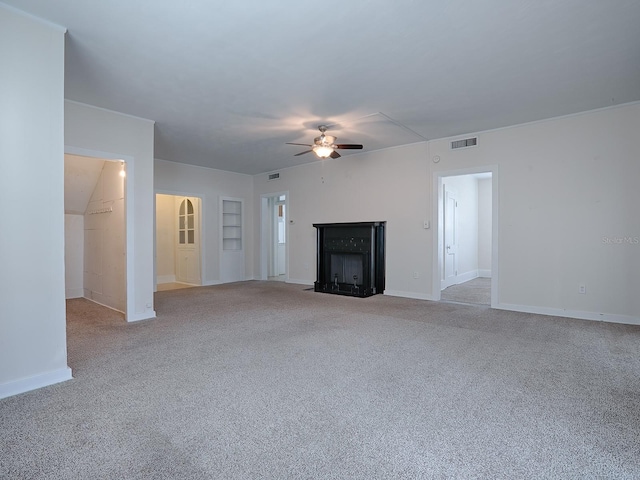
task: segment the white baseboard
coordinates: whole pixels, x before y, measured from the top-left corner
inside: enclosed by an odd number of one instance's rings
[[[0,399],[8,397],[65,381],[72,379],[72,371],[68,366],[54,371],[41,374],[5,383],[0,385]]]
[[[127,313],[112,307],[108,305],[103,304],[93,299],[84,297],[88,300],[92,302],[102,306],[118,312],[124,315],[127,322],[133,322],[155,318],[156,318],[156,312],[153,310],[146,311],[141,313],[136,313],[131,315],[127,315]]]
[[[84,288],[80,287],[81,288],[74,288],[66,289],[65,292],[65,298],[67,299],[71,299],[80,298],[84,297]]]
[[[411,292],[397,291],[385,289],[383,293],[385,294],[383,295],[398,297],[415,299],[433,301],[434,299],[432,295],[428,294],[424,294],[415,292]]]
[[[158,274],[156,283],[159,284],[171,283],[175,283],[176,279],[175,275],[159,275]]]
[[[586,320],[636,325],[640,325],[640,318],[626,315],[601,313],[569,310],[555,308],[531,306],[511,304],[500,303],[491,308],[528,313]]]
[[[478,270],[471,270],[473,271],[466,272],[462,274],[457,275],[456,279],[456,283],[458,284],[466,282],[474,279],[478,277]]]
[[[490,269],[486,270],[482,269],[479,269],[478,272],[478,277],[485,278],[491,278],[492,276],[491,271]]]
[[[290,278],[286,280],[286,283],[303,285],[308,286],[313,286],[315,282],[311,281],[302,279],[294,279]]]
[[[112,310],[126,315],[126,313],[122,310],[121,310],[109,305],[107,305],[96,300],[95,299],[84,296],[83,298],[96,304]]]
[[[151,310],[141,313],[136,313],[132,315],[125,315],[126,317],[126,321],[130,323],[134,322],[156,318],[156,314],[155,310]]]

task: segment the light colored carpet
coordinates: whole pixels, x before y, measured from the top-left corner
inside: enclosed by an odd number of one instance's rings
[[[220,479],[573,478],[638,478],[640,474],[640,328],[493,310],[483,307],[378,296],[363,299],[315,293],[298,285],[257,281],[156,293],[157,319],[127,325],[117,313],[81,299],[67,301],[69,361],[76,379],[0,401],[0,478],[77,479]]]
[[[446,301],[463,303],[491,305],[491,278],[478,278],[459,284],[450,286],[441,291],[441,300]]]

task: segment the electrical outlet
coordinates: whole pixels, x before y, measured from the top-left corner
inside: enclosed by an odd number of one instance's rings
[[[580,283],[578,293],[581,294],[586,294],[586,285]]]
[[[418,279],[419,277],[419,272],[415,271],[413,273],[413,277],[414,279]]]

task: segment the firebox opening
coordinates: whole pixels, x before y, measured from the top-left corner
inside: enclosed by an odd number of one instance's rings
[[[364,269],[363,255],[359,254],[330,254],[331,261],[330,276],[331,281],[336,284],[340,283],[344,283],[356,285],[362,285],[364,279],[363,275]]]

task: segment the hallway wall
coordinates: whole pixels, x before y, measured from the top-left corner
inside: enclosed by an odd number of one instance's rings
[[[69,214],[65,214],[65,299],[84,297],[84,215]]]
[[[478,179],[478,271],[480,277],[491,277],[492,243],[492,179]]]
[[[432,275],[438,268],[433,259],[437,243],[434,228],[424,229],[424,221],[435,224],[433,183],[438,174],[454,175],[491,166],[499,173],[493,178],[499,187],[492,192],[500,215],[491,220],[496,224],[499,268],[491,273],[498,285],[498,308],[581,318],[640,324],[640,297],[636,293],[640,280],[640,224],[633,206],[640,204],[640,191],[637,187],[640,170],[635,139],[640,128],[640,104],[636,103],[475,134],[478,146],[452,150],[450,141],[465,137],[452,137],[380,151],[366,152],[311,163],[278,171],[279,180],[269,181],[269,172],[254,176],[254,212],[260,212],[260,195],[289,191],[289,275],[292,282],[312,284],[315,278],[316,256],[316,233],[312,223],[367,221],[387,221],[386,271],[386,293],[417,298],[435,299]],[[579,294],[579,284],[586,284],[587,294]],[[257,238],[253,250],[260,253],[260,244]],[[259,259],[256,255],[254,270],[258,271]]]
[[[120,162],[105,161],[103,168],[84,215],[84,297],[122,312],[126,310],[125,219],[124,179],[120,175]]]
[[[153,248],[154,235],[153,154],[154,122],[67,100],[64,104],[64,140],[67,153],[106,159],[125,159],[127,174],[125,182],[127,213],[126,221],[127,225],[126,250],[127,279],[126,283],[127,293],[126,317],[127,321],[136,321],[155,317],[153,289],[154,283],[153,271],[154,267]]]
[[[0,57],[2,61],[0,88],[2,103],[0,110],[0,160],[3,164],[0,179],[0,201],[5,207],[0,215],[3,233],[0,237],[0,262],[4,271],[0,283],[0,398],[70,379],[71,372],[67,364],[65,303],[64,240],[64,33],[64,29],[19,13],[0,4]]]
[[[201,273],[203,286],[221,283],[223,276],[221,272],[221,201],[221,197],[235,197],[243,199],[245,207],[242,229],[243,233],[244,279],[253,279],[253,222],[253,211],[251,207],[253,196],[253,176],[155,159],[155,192],[177,195],[194,196],[201,198],[201,254],[203,258],[204,269]]]
[[[176,241],[175,236],[176,224],[175,197],[171,195],[160,194],[156,194],[156,281],[158,284],[175,282],[176,278],[175,257],[175,247]]]

